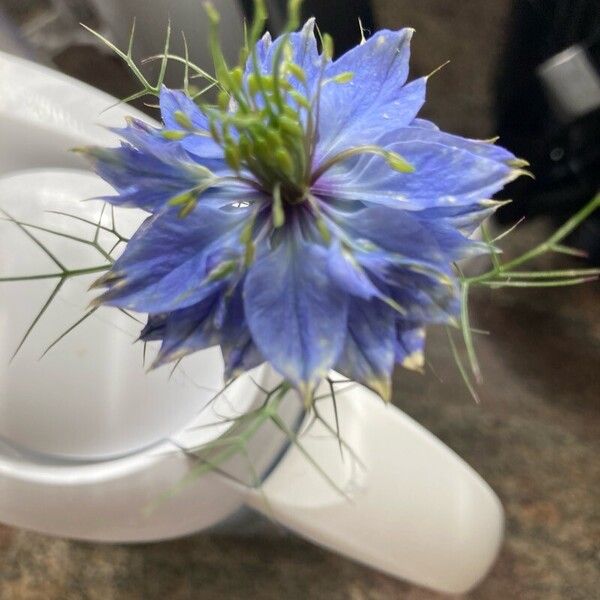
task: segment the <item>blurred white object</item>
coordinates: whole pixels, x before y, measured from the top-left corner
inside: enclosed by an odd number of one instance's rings
[[[438,439],[396,408],[384,404],[377,395],[355,384],[337,395],[341,436],[364,464],[364,469],[346,452],[342,463],[337,440],[322,426],[316,426],[302,440],[305,448],[350,499],[344,498],[315,470],[307,467],[306,457],[295,448],[289,451],[262,487],[275,518],[304,537],[395,576],[447,593],[461,593],[474,586],[486,573],[498,554],[503,534],[503,512],[500,502],[487,484],[463,461]],[[333,428],[335,423],[332,404],[327,402],[320,412]],[[254,495],[253,506],[260,510],[260,496]]]
[[[76,283],[61,290],[52,313],[47,313],[13,363],[7,361],[39,306],[42,283],[0,283],[0,520],[11,525],[78,539],[128,542],[163,539],[202,530],[232,518],[246,505],[262,512],[309,539],[387,573],[443,592],[460,593],[477,584],[493,563],[502,539],[503,515],[499,500],[486,483],[463,461],[422,427],[360,386],[351,385],[340,391],[338,402],[342,436],[359,458],[340,458],[337,442],[319,423],[301,437],[304,447],[348,498],[336,491],[299,451],[272,428],[264,427],[250,445],[250,457],[263,483],[262,494],[214,472],[193,481],[147,515],[145,509],[187,477],[196,463],[180,450],[219,437],[229,424],[202,427],[219,418],[249,409],[263,397],[247,377],[235,383],[215,408],[204,410],[209,391],[222,385],[219,351],[205,351],[183,365],[187,376],[165,377],[161,370],[145,379],[140,349],[130,344],[138,327],[114,310],[97,313],[39,362],[37,358],[47,343],[80,316],[88,297]],[[42,211],[51,208],[97,217],[97,203],[77,203],[78,199],[104,191],[103,184],[83,169],[77,157],[65,151],[74,145],[116,143],[114,136],[97,124],[116,124],[135,110],[121,106],[100,115],[115,100],[81,83],[28,62],[0,53],[0,208],[20,218],[57,226],[56,217]],[[18,235],[14,224],[0,220],[0,275],[47,272],[54,267],[33,243]],[[133,229],[142,216],[134,211],[117,211],[117,221]],[[302,410],[292,397],[286,405],[288,421],[295,430]],[[86,257],[60,237],[56,250],[82,262]],[[265,387],[273,384],[277,376],[264,367],[254,374]],[[232,460],[227,470],[243,478],[246,465]],[[322,416],[334,423],[325,403]]]
[[[134,48],[135,56],[143,59],[163,51],[167,26],[170,21],[172,31],[171,40],[172,52],[184,56],[184,45],[181,32],[185,35],[191,61],[207,71],[212,71],[212,60],[208,47],[208,20],[201,1],[193,0],[92,0],[104,26],[112,40],[119,48],[127,48],[134,19],[136,23],[136,31]],[[243,33],[243,17],[237,0],[214,0],[214,4],[221,16],[220,37],[224,53],[228,59],[236,59],[244,40]],[[174,87],[181,87],[181,74],[170,79],[170,73],[181,73],[174,65],[167,74],[166,83]],[[206,83],[201,81],[196,83],[201,87]]]
[[[103,33],[107,33],[97,18],[97,13],[91,0],[47,0],[36,4],[31,4],[25,20],[20,25],[20,30],[17,35],[13,32],[13,48],[3,47],[2,40],[3,19],[7,28],[9,21],[0,14],[0,50],[7,51],[13,54],[47,62],[70,46],[86,44],[101,45],[98,41],[80,26],[83,21]],[[19,45],[15,51],[15,38]],[[19,0],[11,0],[12,3]]]
[[[48,0],[24,23],[19,34],[0,13],[0,50],[28,58],[41,58],[48,61],[71,46],[92,45],[106,52],[112,52],[101,41],[80,25],[84,23],[123,49],[127,49],[134,19],[136,23],[134,54],[138,61],[163,51],[167,26],[171,24],[171,52],[184,55],[183,33],[186,37],[191,59],[202,68],[211,69],[212,62],[207,43],[208,27],[206,14],[199,0]],[[221,40],[226,57],[235,59],[243,42],[243,16],[237,0],[214,0],[221,15]],[[180,86],[182,71],[173,63],[167,75],[166,83],[174,87]],[[201,87],[206,83],[198,80],[197,84]]]
[[[94,295],[87,290],[99,273],[69,279],[64,285],[8,368],[11,355],[59,281],[51,279],[2,285],[0,365],[0,437],[22,448],[39,453],[79,459],[97,459],[126,454],[167,438],[188,424],[210,401],[222,386],[222,358],[216,347],[184,360],[171,376],[169,367],[147,373],[142,363],[142,344],[134,344],[141,327],[140,322],[116,310],[100,309],[74,330],[40,360],[41,353],[85,314]],[[94,226],[46,211],[62,211],[99,223],[102,202],[80,200],[111,194],[111,189],[91,173],[78,170],[38,169],[3,176],[0,180],[0,208],[16,219],[87,239],[94,239]],[[3,277],[42,273],[56,273],[58,269],[15,225],[3,220],[0,224],[0,263]],[[43,234],[44,241],[70,269],[84,269],[108,263],[96,250],[69,239]],[[117,227],[129,237],[145,218],[142,211],[122,210],[115,212]],[[147,361],[151,362],[156,352],[155,342],[147,347]],[[115,240],[102,231],[106,252]],[[35,144],[24,131],[19,137],[21,143]],[[105,212],[103,226],[111,227],[110,213]],[[212,421],[217,418],[206,409],[203,413]]]
[[[598,70],[586,49],[578,45],[574,45],[555,55],[540,65],[537,69],[537,73],[548,96],[552,108],[565,123],[570,123],[600,109],[600,77]]]
[[[18,56],[29,58],[33,58],[33,53],[31,49],[21,37],[19,33],[0,7],[0,51],[9,53]]]

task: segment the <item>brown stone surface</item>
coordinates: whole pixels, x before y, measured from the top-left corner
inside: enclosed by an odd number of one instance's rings
[[[476,340],[485,376],[480,406],[471,402],[458,375],[441,331],[430,334],[427,353],[431,366],[425,376],[397,373],[394,402],[437,435],[478,470],[500,495],[507,513],[507,537],[499,560],[483,584],[465,598],[473,600],[591,600],[598,597],[600,582],[600,343],[599,285],[550,291],[476,293],[472,302],[473,324],[492,333]],[[433,600],[442,596],[399,582],[292,537],[273,531],[262,537],[224,537],[201,535],[177,541],[141,546],[110,546],[69,542],[0,526],[0,600],[159,599],[374,599]],[[508,0],[489,2],[481,0],[375,0],[378,21],[390,27],[413,25],[417,30],[414,55],[415,74],[425,74],[447,59],[454,61],[432,79],[426,114],[451,131],[482,137],[493,134],[492,110],[494,69],[505,34]],[[88,71],[84,63],[95,60],[89,53],[60,57],[63,69],[93,78],[100,86],[119,91],[124,84],[110,67]],[[515,244],[528,244],[542,233],[538,227],[517,233]]]

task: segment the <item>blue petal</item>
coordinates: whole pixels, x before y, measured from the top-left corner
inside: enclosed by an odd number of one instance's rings
[[[369,278],[367,274],[349,250],[343,249],[340,244],[339,240],[335,240],[332,244],[328,253],[327,269],[329,275],[339,288],[352,295],[366,300],[376,297],[381,297],[381,293]]]
[[[410,125],[412,127],[416,127],[438,131],[439,131],[439,127],[434,123],[425,119],[419,118],[415,118]]]
[[[256,57],[259,66],[263,68],[264,72],[268,72],[270,63],[267,59],[273,43],[272,37],[270,32],[266,31],[262,37],[257,43],[255,48],[256,52]],[[247,75],[254,71],[254,60],[252,56],[247,59],[245,75]]]
[[[91,160],[94,170],[117,191],[119,195],[102,198],[115,205],[141,208],[149,212],[154,212],[160,209],[172,198],[199,185],[207,176],[206,171],[198,167],[181,148],[166,145],[156,142],[151,153],[147,147],[140,151],[126,143],[118,148],[89,147],[82,150],[86,157]],[[147,139],[146,144],[152,143]]]
[[[450,259],[443,255],[439,264],[424,261],[422,256],[413,258],[378,248],[360,249],[360,245],[352,250],[342,251],[338,242],[333,244],[329,251],[328,270],[333,281],[344,291],[352,295],[365,300],[377,298],[386,302],[406,318],[424,318],[431,322],[447,322],[452,320],[458,309],[457,298],[458,291],[450,264]],[[440,246],[433,236],[414,249],[424,256],[430,254],[427,245],[435,249]],[[398,227],[398,232],[403,238],[403,231]]]
[[[496,161],[508,163],[516,158],[514,154],[508,150],[488,140],[481,140],[466,138],[440,131],[434,123],[421,119],[415,119],[410,127],[404,128],[383,137],[380,142],[384,145],[398,141],[408,141],[417,140],[433,142],[448,146],[466,150],[476,155]]]
[[[155,128],[139,119],[127,118],[127,127],[110,129],[121,137],[137,150],[145,154],[149,154],[166,163],[171,164],[175,163],[190,164],[192,169],[197,162],[219,175],[229,175],[234,173],[225,164],[222,151],[213,158],[207,157],[197,161],[198,157],[192,158],[185,147],[191,143],[188,138],[181,140],[170,140],[163,136],[164,129]]]
[[[364,155],[336,166],[323,175],[313,187],[315,193],[346,199],[383,204],[392,208],[415,210],[431,207],[469,205],[491,197],[519,173],[506,164],[484,156],[486,146],[475,146],[482,149],[479,155],[464,149],[426,140],[399,141],[388,145],[387,149],[399,153],[414,166],[415,172],[403,173],[393,170],[380,156]],[[438,133],[422,128],[420,132],[429,137]]]
[[[429,323],[452,323],[459,309],[459,289],[453,275],[445,273],[443,267],[435,268],[421,265],[417,262],[398,262],[395,256],[378,252],[374,258],[368,253],[359,254],[357,258],[379,288],[383,290],[382,296],[398,313],[404,319],[418,320]]]
[[[232,292],[226,295],[216,294],[195,305],[168,314],[161,330],[163,343],[154,365],[155,367],[181,358],[196,351],[220,344],[225,364],[225,380],[265,362],[254,344],[245,320],[242,297],[242,286],[240,282]]]
[[[413,322],[401,320],[396,321],[396,337],[394,343],[395,357],[395,361],[407,369],[421,371],[424,365],[424,357],[425,329]]]
[[[306,75],[306,86],[311,92],[319,81],[324,58],[318,52],[316,39],[314,34],[315,18],[310,18],[299,32],[293,32],[287,35],[283,35],[272,41],[268,33],[257,43],[256,50],[259,67],[263,73],[272,73],[274,60],[278,47],[287,38],[291,52],[291,60],[303,69]],[[289,82],[302,93],[306,94],[306,89],[295,78],[291,78]],[[246,76],[255,70],[251,55],[246,63]]]
[[[428,274],[412,272],[407,270],[398,270],[389,280],[393,280],[393,286],[390,282],[389,294],[392,298],[402,309],[402,318],[425,323],[437,323],[442,324],[455,322],[455,318],[460,309],[459,292],[458,284],[453,280],[437,280]]]
[[[219,297],[216,293],[198,303],[183,309],[167,313],[162,330],[162,343],[161,348],[152,366],[155,368],[180,359],[189,354],[213,346],[219,342],[211,325],[213,313]]]
[[[235,274],[212,281],[209,274],[224,261],[237,261],[243,252],[239,239],[240,230],[250,213],[250,209],[225,210],[217,205],[224,199],[222,195],[208,194],[190,215],[182,219],[175,210],[169,209],[147,220],[127,245],[125,252],[116,262],[109,273],[99,281],[99,285],[106,285],[109,289],[99,298],[98,302],[142,312],[159,313],[183,308],[197,303],[224,288]]]
[[[225,365],[225,381],[263,363],[265,359],[255,344],[246,321],[242,294],[244,282],[241,282],[236,288],[236,292],[226,299],[226,310],[220,330],[220,342]]]
[[[189,119],[194,127],[207,130],[209,125],[207,117],[204,115],[198,106],[184,91],[178,90],[172,90],[164,86],[161,88],[159,100],[161,115],[163,121],[166,127],[171,130],[181,130],[182,126],[176,119],[175,113],[180,112],[186,115]]]
[[[261,73],[265,73],[269,72],[269,63],[267,59],[268,54],[273,42],[271,34],[267,31],[257,43],[255,49],[256,60]],[[255,71],[254,57],[251,53],[246,61],[244,77],[246,78]]]
[[[254,341],[266,359],[304,394],[308,395],[335,362],[341,349],[345,335],[347,308],[347,296],[339,291],[330,279],[326,271],[319,267],[327,261],[327,250],[321,246],[288,238],[282,240],[279,246],[258,260],[249,271],[244,290],[244,300],[246,316]]]
[[[359,382],[374,390],[386,401],[390,401],[391,385],[391,375],[395,360],[394,345],[395,333],[394,322],[395,314],[393,310],[377,300],[367,301],[355,299],[350,302],[348,314],[348,333],[343,350],[334,368],[351,379]]]
[[[215,142],[208,132],[196,130],[180,141],[183,148],[193,155],[198,158],[201,163],[205,165],[207,160],[216,159],[224,159],[224,154],[223,149]]]
[[[405,85],[409,70],[410,40],[414,30],[404,29],[397,32],[385,30],[377,33],[365,43],[350,50],[325,70],[325,81],[344,72],[354,73],[353,80],[346,84],[324,83],[320,97],[320,116],[318,126],[319,137],[316,155],[318,160],[352,146],[377,143],[378,138],[392,128],[407,126],[412,122],[425,100],[425,77]]]
[[[161,313],[154,315],[148,315],[147,322],[140,334],[139,340],[145,342],[163,340],[166,328],[166,324],[169,313]]]
[[[382,250],[395,254],[413,264],[435,267],[451,274],[450,262],[487,251],[487,247],[469,239],[443,220],[429,219],[427,211],[412,211],[391,209],[386,206],[373,204],[364,206],[361,210],[347,212],[329,207],[325,209],[329,217],[339,228],[338,233],[344,237],[348,244],[355,246],[357,250],[363,250],[362,257],[376,250]]]
[[[242,335],[239,330],[235,339],[231,339],[229,344],[221,343],[221,348],[225,365],[224,374],[225,381],[228,381],[264,363],[265,359],[255,344],[247,328]]]
[[[336,233],[343,237],[348,246],[352,248],[353,256],[384,296],[395,301],[403,316],[425,322],[450,322],[458,309],[458,289],[451,265],[455,260],[476,253],[488,251],[485,245],[469,240],[442,219],[436,220],[420,219],[420,211],[403,211],[390,209],[383,206],[372,205],[353,212],[327,211],[329,217],[338,228]]]
[[[450,207],[429,208],[418,212],[420,219],[435,222],[439,224],[444,223],[448,226],[455,229],[465,236],[470,236],[481,224],[484,220],[492,215],[503,203],[490,200],[484,200],[479,203],[473,205]]]
[[[222,149],[213,139],[209,130],[209,122],[196,103],[184,92],[180,90],[171,90],[163,86],[160,93],[160,104],[161,116],[166,127],[171,130],[188,131],[176,120],[175,112],[181,112],[187,116],[194,128],[192,132],[181,141],[181,145],[189,152],[201,158],[216,159],[222,159],[224,154]]]
[[[154,127],[137,118],[126,117],[126,127],[116,128],[111,128],[111,131],[121,137],[138,150],[154,154],[162,151],[162,147],[166,146],[173,143],[163,137],[161,134],[162,129]]]

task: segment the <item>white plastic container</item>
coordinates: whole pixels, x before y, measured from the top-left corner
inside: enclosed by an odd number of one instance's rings
[[[201,427],[225,415],[242,412],[262,400],[262,392],[247,378],[237,382],[215,406],[205,406],[222,383],[222,363],[216,348],[191,357],[171,379],[165,369],[146,376],[139,347],[131,344],[140,326],[117,311],[102,308],[39,361],[40,352],[81,315],[90,297],[83,279],[64,286],[13,362],[9,357],[52,288],[49,282],[0,283],[0,521],[45,533],[87,540],[130,542],[165,539],[205,529],[228,520],[246,506],[267,514],[306,538],[387,573],[443,592],[460,593],[472,587],[487,573],[500,547],[503,528],[503,510],[494,492],[467,464],[419,425],[360,386],[351,385],[339,392],[338,403],[342,436],[359,458],[341,460],[337,441],[318,424],[304,435],[300,403],[292,397],[285,404],[289,426],[300,432],[302,444],[336,486],[332,485],[273,427],[263,428],[248,450],[262,484],[262,494],[215,472],[196,479],[147,513],[147,507],[179,484],[197,464],[179,446],[194,446],[223,434],[229,424]],[[0,207],[16,218],[54,227],[65,223],[45,210],[62,210],[96,219],[100,204],[77,202],[107,189],[66,149],[84,144],[115,144],[115,138],[97,123],[117,124],[134,110],[121,106],[99,116],[115,100],[76,81],[23,60],[0,53]],[[0,220],[0,277],[52,271],[56,266],[10,222]],[[74,267],[91,259],[69,240],[54,238],[52,248]],[[134,229],[143,217],[139,212],[119,210],[116,219],[124,229]],[[254,374],[258,382],[268,387],[278,378],[265,367]],[[234,460],[227,468],[243,477],[247,468]],[[322,414],[333,425],[330,402],[323,401]],[[82,233],[75,225],[69,232]]]

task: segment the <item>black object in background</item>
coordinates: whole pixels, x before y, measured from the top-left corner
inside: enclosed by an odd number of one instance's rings
[[[551,215],[558,224],[592,198],[600,188],[600,0],[516,0],[514,4],[510,33],[499,80],[497,112],[500,143],[531,163],[531,169],[536,179],[521,178],[509,186],[503,194],[514,202],[503,208],[498,215],[500,222],[513,222],[522,216]],[[585,248],[593,262],[600,264],[600,216],[594,215],[577,233],[573,243]]]
[[[304,0],[302,8],[303,17],[306,19],[312,16],[316,17],[319,28],[333,36],[335,44],[335,51],[338,56],[355,45],[360,41],[360,31],[358,20],[360,19],[365,30],[372,32],[374,28],[373,14],[369,0]],[[287,0],[269,0],[268,4],[272,15],[280,16],[279,23],[273,22],[269,23],[268,29],[274,33],[278,33],[278,28],[285,17]],[[253,0],[240,0],[241,5],[248,20],[251,20],[253,12]],[[277,21],[273,17],[271,21]]]
[[[305,0],[303,11],[306,17],[315,16],[322,31],[327,32],[333,37],[335,44],[335,51],[338,56],[354,46],[360,41],[359,18],[363,27],[369,34],[374,32],[374,23],[370,0]]]

